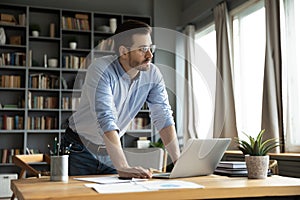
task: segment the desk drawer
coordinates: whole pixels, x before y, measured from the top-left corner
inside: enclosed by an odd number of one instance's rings
[[[17,174],[0,174],[0,186],[1,184],[0,191],[0,198],[7,197],[11,197],[12,194],[12,190],[11,192],[10,186],[11,180],[17,179]]]

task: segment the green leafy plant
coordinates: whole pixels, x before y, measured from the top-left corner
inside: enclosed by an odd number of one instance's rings
[[[29,29],[30,27],[30,31],[36,31],[40,32],[41,31],[40,26],[39,24],[30,24]]]
[[[70,37],[68,39],[69,44],[71,42],[78,42],[78,39],[74,36]]]
[[[236,143],[238,143],[238,148],[242,151],[244,155],[257,156],[264,156],[271,150],[279,146],[279,141],[278,143],[277,138],[272,138],[265,141],[263,141],[263,134],[265,133],[265,129],[264,129],[260,131],[260,132],[255,139],[251,136],[244,133],[247,137],[249,140],[250,141],[246,141],[239,138],[235,138]]]
[[[158,147],[164,149],[164,145],[160,137],[157,142],[152,142],[150,143],[150,147]]]

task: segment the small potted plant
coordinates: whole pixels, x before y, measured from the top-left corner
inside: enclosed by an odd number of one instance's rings
[[[69,40],[68,39],[70,49],[76,49],[77,47],[77,38],[75,37],[70,37]]]
[[[38,37],[41,30],[39,25],[37,24],[31,24],[30,27],[30,31],[32,34],[32,36],[37,37]]]
[[[263,179],[267,177],[268,170],[269,166],[269,155],[266,154],[271,151],[273,149],[279,146],[279,141],[278,143],[277,138],[273,138],[263,141],[263,134],[265,133],[265,129],[262,129],[256,138],[254,138],[244,133],[250,141],[246,141],[244,140],[239,138],[235,138],[235,140],[238,144],[238,148],[242,151],[245,156],[245,160],[247,168],[248,174],[248,178],[255,179]]]

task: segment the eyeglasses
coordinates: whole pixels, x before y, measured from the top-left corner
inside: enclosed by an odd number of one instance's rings
[[[154,53],[156,49],[156,45],[153,44],[149,46],[144,46],[136,48],[134,48],[134,50],[139,50],[144,53],[146,53],[150,50],[151,53],[153,54]],[[131,47],[127,47],[128,49],[132,49]]]

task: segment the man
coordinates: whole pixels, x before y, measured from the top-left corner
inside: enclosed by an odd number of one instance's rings
[[[140,110],[146,101],[151,113],[151,119],[159,132],[163,142],[173,162],[176,162],[180,153],[171,109],[168,100],[167,94],[162,76],[159,70],[151,61],[155,48],[151,39],[151,27],[144,23],[138,21],[130,20],[125,22],[118,27],[114,36],[115,50],[118,55],[106,56],[94,60],[89,67],[82,90],[81,102],[77,110],[69,119],[69,126],[66,130],[63,140],[64,146],[71,146],[69,158],[69,175],[97,174],[103,174],[118,173],[120,177],[151,178],[152,174],[149,170],[141,167],[129,166],[127,162],[121,145],[120,138],[126,131],[126,128]]]

